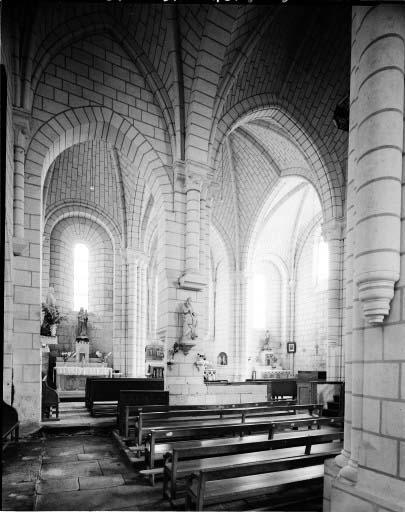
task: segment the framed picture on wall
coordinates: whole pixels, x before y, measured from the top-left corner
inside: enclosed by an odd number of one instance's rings
[[[287,353],[295,353],[296,351],[296,342],[288,342],[287,345]]]

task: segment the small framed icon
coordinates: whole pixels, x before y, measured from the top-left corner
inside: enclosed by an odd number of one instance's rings
[[[295,353],[296,351],[296,342],[288,342],[287,345],[287,353]]]

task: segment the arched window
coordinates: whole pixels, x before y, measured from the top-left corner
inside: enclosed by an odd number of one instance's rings
[[[87,246],[81,243],[77,243],[74,248],[74,310],[79,312],[80,308],[88,309],[88,296],[89,264],[89,252]]]

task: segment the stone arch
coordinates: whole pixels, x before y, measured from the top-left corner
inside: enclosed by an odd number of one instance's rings
[[[108,35],[118,43],[124,50],[143,75],[159,105],[169,134],[172,151],[175,155],[175,136],[173,107],[168,93],[162,81],[148,57],[141,47],[122,25],[119,21],[104,13],[97,12],[88,14],[69,23],[64,22],[51,32],[41,45],[44,50],[33,68],[34,58],[33,54],[28,57],[25,70],[26,82],[23,103],[27,109],[31,110],[33,96],[42,75],[49,62],[65,47],[75,42],[90,36],[98,34]]]
[[[111,243],[113,260],[112,266],[113,278],[113,305],[112,317],[114,328],[112,332],[113,355],[115,368],[120,368],[123,363],[123,358],[122,353],[125,340],[124,335],[125,330],[121,327],[125,325],[126,305],[126,300],[124,288],[124,284],[126,279],[125,268],[125,241],[119,226],[116,221],[102,210],[95,206],[82,203],[75,201],[63,201],[52,208],[45,219],[42,246],[42,289],[46,290],[49,285],[50,255],[50,244],[51,234],[54,228],[58,226],[61,222],[71,218],[79,218],[89,220],[100,229]]]
[[[170,197],[171,185],[165,166],[150,144],[130,122],[106,107],[91,106],[70,109],[55,116],[39,128],[32,138],[27,152],[26,163],[26,175],[29,180],[31,175],[36,180],[40,177],[40,184],[44,184],[46,173],[56,157],[66,149],[76,144],[87,140],[100,138],[106,141],[137,166],[150,188],[160,206],[165,210],[170,209]]]
[[[282,185],[280,181],[268,197],[265,203],[263,204],[258,213],[251,223],[246,238],[246,242],[241,252],[241,268],[249,270],[251,268],[254,256],[254,250],[257,239],[260,234],[261,227],[265,224],[266,219],[270,214],[275,212],[273,208],[269,213],[269,206],[277,195]],[[298,176],[302,178],[313,186],[313,184],[304,173],[302,169],[294,169],[302,172],[292,172],[286,176]],[[301,183],[288,192],[284,198],[287,199],[299,189],[306,185],[305,183]],[[275,205],[275,209],[279,208],[284,201]],[[322,204],[317,191],[315,187],[313,188],[317,194],[321,204]]]
[[[272,94],[262,94],[243,100],[223,115],[218,124],[217,129],[210,151],[209,159],[210,165],[214,166],[218,158],[219,150],[224,138],[234,129],[240,125],[256,118],[265,117],[270,118],[288,137],[293,139],[298,143],[316,175],[319,183],[318,187],[325,219],[341,218],[343,214],[343,203],[342,188],[344,180],[340,163],[336,155],[328,150],[318,133],[305,116],[294,107]],[[333,186],[334,181],[339,186]]]

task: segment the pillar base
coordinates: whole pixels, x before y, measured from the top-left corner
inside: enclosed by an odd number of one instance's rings
[[[178,283],[180,288],[187,290],[196,291],[200,291],[206,287],[207,283],[206,278],[198,272],[187,271],[179,277]]]
[[[356,464],[351,460],[349,460],[347,465],[341,468],[339,472],[338,477],[343,483],[351,485],[355,485],[357,483],[358,477],[358,471],[357,464]]]
[[[23,255],[24,252],[28,246],[28,242],[25,240],[21,238],[13,237],[12,243],[13,249],[13,253],[15,256],[19,256]]]

